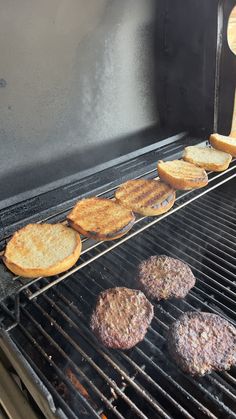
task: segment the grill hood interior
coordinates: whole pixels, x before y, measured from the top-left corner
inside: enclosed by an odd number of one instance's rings
[[[217,128],[219,132],[229,134],[231,124],[235,83],[235,58],[228,46],[226,37],[228,17],[236,1],[196,0],[178,0],[174,2],[163,0],[73,0],[69,1],[57,0],[30,1],[22,0],[18,2],[3,2],[0,18],[0,43],[1,61],[0,84],[0,130],[1,142],[0,165],[0,196],[1,206],[9,206],[9,198],[29,191],[33,197],[35,188],[53,187],[60,180],[132,151],[151,144],[168,136],[184,130],[203,136]]]

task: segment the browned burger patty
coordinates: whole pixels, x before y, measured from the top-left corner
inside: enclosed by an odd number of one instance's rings
[[[227,321],[219,316],[214,314],[202,312],[187,312],[180,316],[171,326],[168,335],[168,347],[170,353],[180,367],[185,371],[193,375],[203,375],[211,372],[215,370],[226,370],[236,363],[236,328]]]
[[[102,292],[98,297],[97,303],[92,315],[90,325],[94,333],[101,342],[107,347],[117,349],[130,349],[143,339],[154,315],[152,305],[141,291],[130,289],[123,287],[115,287]]]
[[[149,297],[158,300],[172,298],[184,298],[195,284],[195,278],[189,266],[180,260],[163,255],[161,256],[152,256],[139,264],[138,269],[137,279],[139,286],[145,293]]]

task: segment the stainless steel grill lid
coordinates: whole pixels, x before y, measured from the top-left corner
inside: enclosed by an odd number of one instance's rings
[[[1,59],[0,82],[0,136],[2,146],[0,156],[0,201],[14,197],[21,193],[35,195],[65,182],[66,178],[178,132],[188,130],[194,135],[198,134],[205,135],[217,129],[222,133],[229,133],[231,124],[235,86],[236,60],[227,43],[227,21],[235,0],[218,1],[212,0],[178,0],[174,2],[163,0],[89,0],[72,0],[66,4],[61,1],[51,0],[40,2],[22,0],[14,4],[4,1],[0,18],[0,47]]]

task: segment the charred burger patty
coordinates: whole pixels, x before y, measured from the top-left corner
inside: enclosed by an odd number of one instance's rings
[[[145,335],[153,317],[153,307],[142,292],[138,290],[129,289],[124,287],[115,287],[102,292],[98,297],[97,303],[91,317],[90,326],[97,338],[106,346],[110,348],[121,349],[130,349],[143,339]]]
[[[192,287],[195,285],[195,278],[189,266],[180,260],[163,255],[161,256],[152,256],[139,264],[137,278],[139,287],[141,288],[148,297],[158,300],[172,298],[184,298]]]
[[[176,362],[184,371],[193,375],[203,375],[211,372],[215,370],[226,370],[236,363],[236,328],[227,321],[218,315],[202,312],[186,312],[177,320],[171,325],[167,339],[169,351]]]

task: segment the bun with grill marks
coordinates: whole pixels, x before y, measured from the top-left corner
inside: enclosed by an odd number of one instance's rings
[[[191,163],[181,160],[175,160],[171,161],[166,161],[168,162],[159,161],[157,166],[160,179],[168,184],[175,189],[186,190],[204,187],[208,184],[208,177],[204,169],[198,167]]]
[[[125,207],[130,209],[137,213],[141,214],[145,216],[152,216],[161,214],[167,212],[173,205],[175,201],[175,193],[174,189],[170,186],[158,180],[146,179],[138,179],[136,180],[129,180],[119,187],[115,193],[116,200],[121,203]]]
[[[109,199],[94,197],[85,199],[78,202],[69,214],[67,218],[70,226],[82,234],[97,240],[111,240],[119,238],[128,232],[134,224],[135,218],[132,211],[127,209],[115,202]]]

